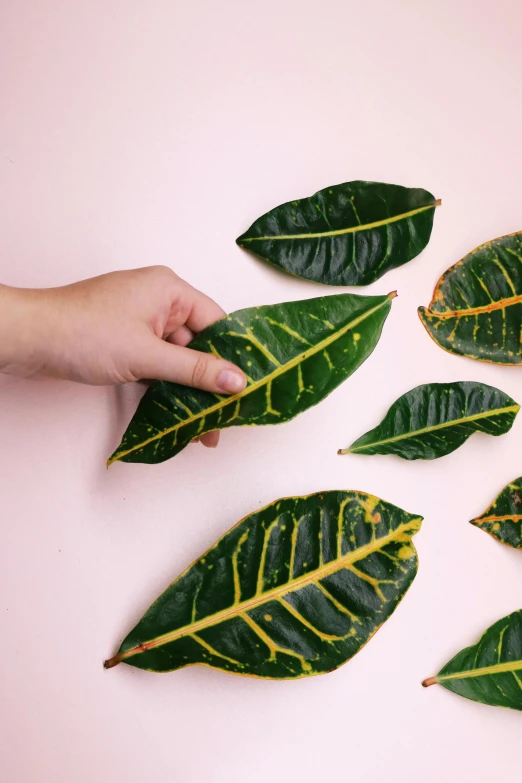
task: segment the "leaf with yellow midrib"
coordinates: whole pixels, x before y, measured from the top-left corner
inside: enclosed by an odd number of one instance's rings
[[[396,293],[385,296],[363,296],[344,294],[239,310],[219,320],[201,332],[189,345],[193,349],[219,356],[238,365],[246,374],[248,383],[243,392],[228,397],[173,383],[155,381],[147,390],[117,449],[109,460],[109,464],[116,461],[159,463],[177,454],[194,439],[207,432],[232,426],[276,424],[285,422],[318,403],[359,367],[374,349]]]
[[[118,653],[104,664],[109,669],[121,662],[152,671],[171,671],[198,663],[233,673],[275,679],[298,678],[331,671],[350,659],[373,635],[394,610],[412,582],[417,571],[417,555],[411,540],[420,527],[422,519],[369,494],[352,491],[328,491],[307,496],[281,499],[243,519],[180,576],[150,608],[122,644]]]
[[[477,644],[464,649],[448,662],[436,676],[428,678],[422,683],[425,688],[436,683],[466,698],[486,704],[522,710],[522,610],[518,610],[498,621],[486,630]]]
[[[391,184],[365,181],[352,181],[322,189],[310,197],[285,203],[271,210],[256,220],[236,241],[238,245],[253,252],[259,257],[297,276],[329,285],[368,285],[390,270],[408,262],[422,251],[430,239],[435,209],[440,203],[430,192],[419,188],[408,188]]]
[[[502,543],[518,549],[522,549],[522,476],[508,483],[482,515],[471,520],[471,524],[488,533]]]

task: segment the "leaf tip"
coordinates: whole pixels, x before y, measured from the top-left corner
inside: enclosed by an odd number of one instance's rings
[[[422,687],[426,688],[438,682],[437,677],[430,677],[421,682]]]
[[[350,449],[348,448],[344,449],[338,449],[337,454],[338,455],[345,455],[349,453],[350,453]]]
[[[442,200],[441,199],[437,199],[434,204],[435,207],[441,206],[442,202]]]
[[[387,295],[388,297],[388,299],[392,300],[398,296],[398,294],[396,290],[391,292]]]

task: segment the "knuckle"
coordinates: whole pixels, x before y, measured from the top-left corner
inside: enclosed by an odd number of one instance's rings
[[[202,353],[198,358],[195,364],[192,372],[191,383],[195,387],[200,386],[206,375],[208,370],[209,364],[209,358]]]

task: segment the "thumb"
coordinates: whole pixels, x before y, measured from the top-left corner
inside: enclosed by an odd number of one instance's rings
[[[142,378],[151,378],[178,383],[216,393],[236,394],[242,391],[246,387],[247,381],[243,372],[236,365],[212,355],[169,343],[155,337],[146,346],[143,359],[140,363],[138,375]]]

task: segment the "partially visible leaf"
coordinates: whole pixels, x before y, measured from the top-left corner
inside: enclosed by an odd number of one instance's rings
[[[374,349],[396,293],[385,296],[361,296],[345,294],[245,309],[228,315],[202,331],[190,344],[191,348],[221,357],[241,367],[248,379],[248,386],[240,394],[224,396],[172,383],[156,381],[146,391],[120,445],[109,460],[109,464],[115,461],[157,463],[176,455],[191,441],[207,432],[232,426],[277,424],[285,422],[318,403],[359,367]]]
[[[478,360],[509,365],[522,364],[522,232],[504,236],[481,245],[445,272],[438,282],[429,308],[419,307],[419,316],[426,329],[435,342],[446,351]]]
[[[466,698],[486,704],[522,710],[522,610],[517,610],[493,625],[485,632],[478,643],[461,651],[442,668],[438,675],[427,679],[422,683],[424,688],[437,683]]]
[[[238,244],[275,265],[297,276],[331,285],[366,285],[375,281],[388,271],[404,264],[420,253],[428,243],[431,233],[435,208],[440,203],[427,191],[377,182],[353,181],[320,190],[311,197],[285,203],[273,209],[256,220],[247,231],[236,240]]]
[[[348,448],[337,452],[341,454],[353,453],[362,454],[395,454],[405,459],[435,459],[451,453],[461,445],[476,431],[497,436],[506,433],[511,427],[520,407],[513,399],[498,389],[476,382],[456,382],[427,384],[416,387],[399,398],[390,408],[380,425],[359,438]]]
[[[418,557],[410,538],[420,529],[422,519],[366,493],[351,491],[329,491],[302,497],[282,498],[244,518],[180,576],[150,608],[122,644],[117,655],[104,663],[108,669],[122,662],[144,669],[163,672],[200,664],[233,673],[275,679],[299,678],[332,671],[356,654],[394,610],[415,577]]]
[[[487,532],[503,543],[515,548],[522,549],[522,476],[508,484],[481,516],[471,520],[471,524]]]

